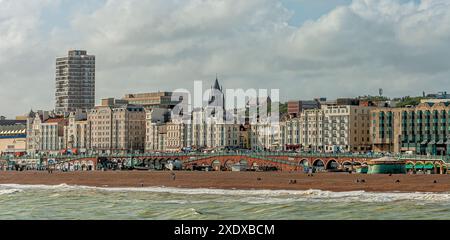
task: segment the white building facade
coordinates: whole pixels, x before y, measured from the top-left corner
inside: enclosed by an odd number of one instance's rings
[[[371,107],[352,105],[322,105],[320,109],[311,109],[303,111],[298,117],[285,119],[281,124],[281,129],[280,140],[284,150],[297,150],[321,152],[338,152],[361,151],[366,151],[371,149],[370,142],[370,123],[369,114]]]

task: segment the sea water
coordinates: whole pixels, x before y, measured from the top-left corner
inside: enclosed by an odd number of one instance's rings
[[[450,193],[373,193],[361,191],[345,192],[334,192],[315,190],[301,191],[279,190],[232,190],[210,189],[184,189],[157,187],[135,188],[103,188],[61,185],[54,186],[38,185],[10,185],[0,185],[0,219],[144,219],[161,220],[166,219],[181,220],[185,219],[194,220],[223,220],[227,219],[238,220],[271,220],[278,219],[282,220],[321,219],[450,219]]]

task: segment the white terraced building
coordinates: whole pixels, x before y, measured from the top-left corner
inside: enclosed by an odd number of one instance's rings
[[[297,149],[325,152],[333,152],[366,151],[371,149],[370,136],[370,125],[369,112],[372,107],[353,105],[339,105],[331,104],[329,105],[322,105],[320,109],[310,109],[302,112],[299,117],[286,119],[281,124],[281,129],[280,140],[284,150],[299,150]]]

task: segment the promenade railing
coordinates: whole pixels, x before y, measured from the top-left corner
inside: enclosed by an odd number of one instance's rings
[[[0,160],[7,161],[17,161],[31,159],[54,159],[59,162],[90,158],[131,158],[154,157],[168,157],[173,158],[180,157],[188,157],[190,156],[194,159],[205,158],[217,156],[217,157],[224,156],[245,156],[264,157],[268,159],[275,159],[272,157],[282,157],[303,158],[347,158],[374,159],[388,156],[402,160],[442,161],[450,165],[450,156],[436,155],[422,155],[400,154],[388,154],[372,153],[368,154],[354,153],[316,153],[302,152],[298,153],[288,152],[255,152],[239,151],[237,152],[227,152],[205,153],[196,152],[188,153],[157,152],[153,153],[125,154],[107,154],[103,153],[93,154],[69,155],[35,155],[18,157],[4,156],[0,157]]]

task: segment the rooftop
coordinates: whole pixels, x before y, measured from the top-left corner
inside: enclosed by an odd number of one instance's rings
[[[25,120],[0,120],[0,126],[4,126],[19,125],[23,125],[21,124],[25,125],[27,121]]]
[[[50,118],[45,121],[43,122],[46,123],[60,123],[68,120],[64,118]]]
[[[2,136],[6,136],[21,135],[26,134],[26,121],[6,120],[1,120],[3,121],[0,121],[0,137]],[[6,122],[8,124],[1,124]]]

